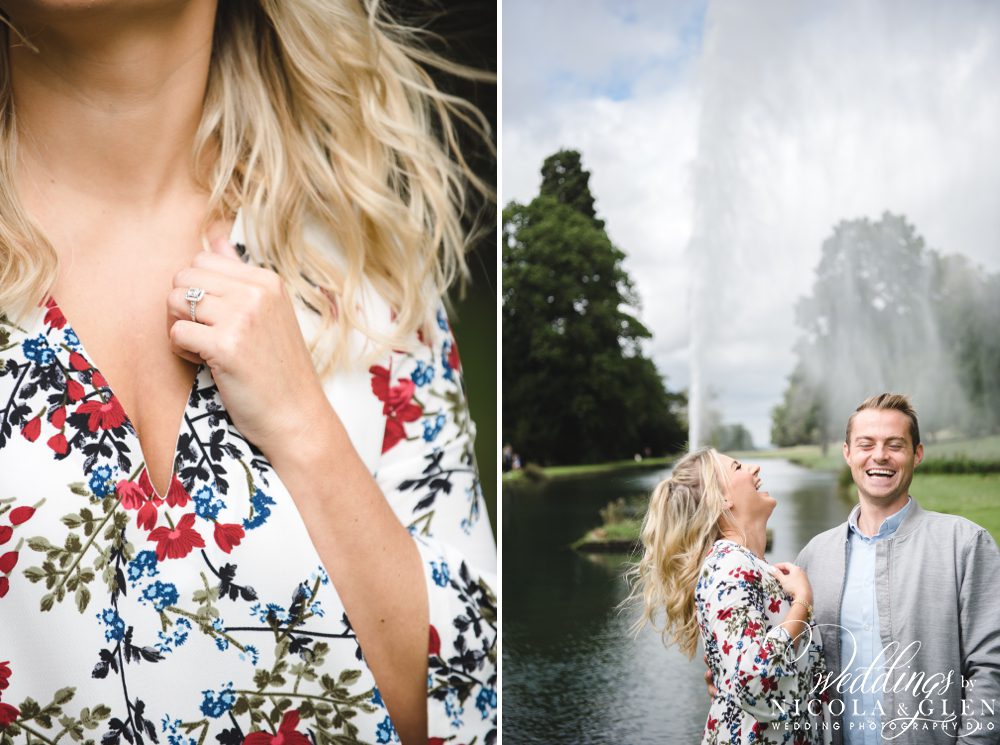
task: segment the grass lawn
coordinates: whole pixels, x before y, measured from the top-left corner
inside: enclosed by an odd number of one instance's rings
[[[922,507],[935,511],[963,516],[984,527],[1000,542],[1000,474],[936,474],[920,475],[918,468],[909,492],[919,500]]]
[[[666,467],[674,461],[676,457],[659,457],[657,458],[648,458],[638,461],[632,459],[598,464],[591,464],[547,467],[538,469],[548,478],[568,477],[628,469],[641,468]],[[525,475],[526,468],[521,470],[508,472],[503,474],[503,481],[514,481],[530,477]]]

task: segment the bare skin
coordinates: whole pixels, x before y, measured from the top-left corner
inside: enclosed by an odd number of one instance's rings
[[[198,189],[190,156],[208,75],[215,4],[214,0],[143,0],[137,2],[54,0],[1,0],[13,23],[39,49],[37,53],[20,44],[12,33],[10,56],[21,153],[17,186],[24,205],[52,243],[60,259],[60,271],[51,292],[136,427],[153,486],[161,496],[167,491],[180,419],[199,360],[234,372],[233,361],[174,330],[179,318],[167,305],[177,278],[197,264],[203,247],[200,229],[209,196]],[[286,410],[309,412],[308,438],[262,436],[259,444],[290,491],[341,597],[403,743],[426,742],[427,599],[417,550],[351,445],[337,416],[323,396],[303,345],[292,344],[281,363],[306,371],[295,400],[283,401]],[[241,403],[258,399],[252,386],[269,377],[233,374],[219,390],[235,420],[262,433],[277,432],[265,415]],[[265,322],[257,332],[278,341],[298,332],[287,296],[271,294],[256,311]],[[209,238],[228,236],[232,215],[211,225]],[[223,273],[244,269],[235,265],[222,268]],[[237,280],[257,283],[257,275]]]

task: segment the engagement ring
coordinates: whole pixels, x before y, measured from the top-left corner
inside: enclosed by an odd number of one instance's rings
[[[205,293],[202,288],[190,287],[186,292],[185,299],[189,301],[190,309],[190,314],[192,322],[197,322],[196,313],[196,307],[198,302],[204,297]]]

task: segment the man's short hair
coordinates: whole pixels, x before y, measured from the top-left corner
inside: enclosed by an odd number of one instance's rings
[[[861,403],[848,419],[845,442],[849,445],[853,421],[857,413],[867,409],[884,410],[895,410],[904,414],[910,419],[910,434],[914,450],[920,443],[919,427],[916,413],[907,396],[903,394],[887,393],[882,393],[870,397]]]

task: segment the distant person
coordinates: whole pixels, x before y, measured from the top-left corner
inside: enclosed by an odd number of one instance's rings
[[[513,467],[514,454],[513,449],[510,443],[505,443],[502,449],[502,471],[507,472],[511,471]]]
[[[988,531],[965,518],[923,510],[909,492],[914,470],[923,458],[917,415],[906,396],[884,392],[863,401],[848,420],[843,452],[858,490],[859,501],[846,522],[813,538],[795,562],[813,579],[816,622],[822,637],[828,675],[826,688],[832,719],[829,727],[834,745],[934,745],[959,742],[971,745],[1000,743],[1000,727],[996,714],[1000,700],[1000,596],[996,585],[1000,572],[1000,551]],[[711,678],[720,680],[709,659]]]
[[[777,502],[766,492],[760,491],[760,466],[743,463],[707,447],[689,454],[676,464],[670,478],[660,483],[653,492],[642,529],[643,557],[632,571],[633,599],[642,601],[643,614],[633,628],[636,632],[649,623],[657,628],[660,611],[666,613],[661,635],[692,657],[701,638],[709,665],[718,683],[706,723],[701,743],[753,743],[757,745],[810,745],[821,742],[819,720],[811,716],[807,705],[815,677],[822,673],[823,654],[818,634],[811,634],[813,592],[806,572],[790,564],[771,565],[764,560],[766,524]]]

